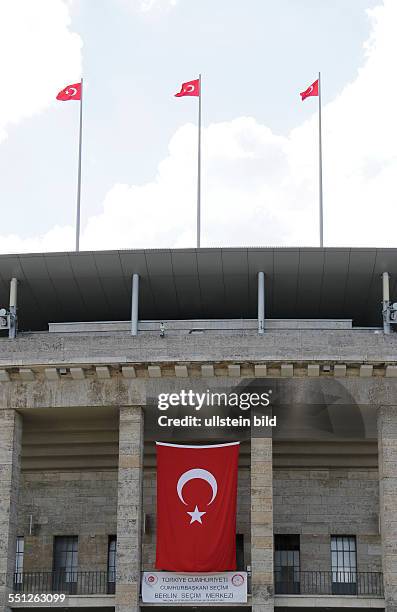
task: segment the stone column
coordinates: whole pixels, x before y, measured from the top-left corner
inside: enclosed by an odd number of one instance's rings
[[[397,407],[380,407],[378,414],[378,443],[380,496],[379,500],[380,510],[380,524],[382,543],[382,562],[383,566],[386,612],[397,612],[397,606]]]
[[[272,475],[272,438],[259,438],[251,437],[251,570],[252,612],[270,612],[274,609],[273,592],[273,498]]]
[[[0,611],[9,610],[7,603],[8,586],[12,585],[15,568],[15,559],[17,528],[17,512],[20,472],[20,464],[22,429],[22,417],[13,410],[0,410]]]
[[[119,430],[118,500],[117,513],[117,566],[116,589],[116,612],[134,612],[139,610],[140,579],[141,571],[141,541],[142,519],[142,491],[143,469],[143,412],[140,407],[120,408]]]

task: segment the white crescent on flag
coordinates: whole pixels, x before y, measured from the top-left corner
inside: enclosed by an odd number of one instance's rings
[[[215,499],[217,495],[218,487],[217,482],[213,474],[206,470],[198,468],[194,468],[183,473],[180,477],[177,484],[177,491],[179,499],[186,505],[187,505],[183,497],[183,488],[186,483],[193,479],[201,479],[207,482],[211,486],[212,492],[212,497],[210,501],[207,505],[210,505]]]

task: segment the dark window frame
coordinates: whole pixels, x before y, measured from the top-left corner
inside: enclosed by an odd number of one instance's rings
[[[77,535],[69,535],[65,536],[54,536],[53,545],[53,587],[56,591],[74,594],[77,592],[78,571],[78,545],[79,543]]]
[[[115,592],[116,575],[117,559],[117,535],[108,535],[108,545],[107,568],[107,590],[108,594],[114,594]]]
[[[300,534],[274,534],[274,564],[275,586],[275,592],[281,594],[300,594]]]
[[[14,584],[14,590],[17,591],[22,589],[23,585],[23,575],[24,555],[24,551],[25,543],[24,536],[17,536],[16,540],[15,559]]]
[[[357,539],[355,535],[345,535],[339,534],[330,536],[331,568],[332,590],[333,594],[342,594],[353,595],[357,594]]]
[[[245,561],[244,538],[244,534],[240,533],[236,533],[236,570],[243,571],[245,570]]]

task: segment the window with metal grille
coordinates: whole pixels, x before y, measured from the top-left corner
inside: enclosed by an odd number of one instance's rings
[[[275,587],[276,593],[280,593],[291,594],[300,592],[300,535],[289,535],[275,535],[274,571],[275,575]]]
[[[331,536],[331,566],[333,589],[333,593],[348,594],[355,594],[356,590],[357,574],[356,536]]]
[[[15,565],[15,569],[14,584],[18,585],[22,584],[23,580],[23,572],[24,550],[24,536],[18,536],[16,540],[16,552]]]
[[[110,535],[108,541],[108,593],[114,593],[115,584],[116,578],[116,561],[117,541],[117,537],[114,535]]]
[[[59,578],[60,581],[67,583],[74,583],[77,581],[78,559],[78,536],[56,536],[54,539],[54,559],[53,566],[55,575]]]

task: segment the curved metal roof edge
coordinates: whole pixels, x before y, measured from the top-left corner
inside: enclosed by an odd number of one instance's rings
[[[382,251],[397,252],[397,247],[363,246],[356,247],[348,246],[326,246],[324,247],[314,246],[220,246],[211,246],[207,247],[176,247],[161,247],[113,249],[93,250],[94,249],[75,251],[54,251],[11,253],[0,253],[0,259],[8,257],[23,257],[48,256],[62,255],[79,256],[90,254],[133,253],[158,252],[189,252],[234,251],[272,251],[312,251],[314,250],[322,252],[333,251],[350,251],[348,252],[371,251],[375,252]]]
[[[140,294],[140,318],[149,319],[254,318],[257,305],[256,273],[263,270],[266,274],[266,313],[271,318],[351,318],[359,325],[378,325],[381,320],[381,273],[387,271],[392,274],[391,297],[397,299],[397,248],[357,247],[208,247],[202,248],[125,249],[119,250],[6,254],[0,255],[0,305],[4,306],[8,303],[9,281],[12,276],[17,276],[21,282],[19,292],[19,316],[22,329],[45,329],[48,321],[128,320],[131,297],[131,275],[136,272],[141,275]]]

